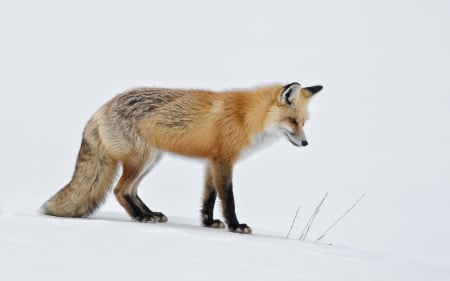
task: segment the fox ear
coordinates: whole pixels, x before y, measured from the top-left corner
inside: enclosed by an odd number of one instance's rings
[[[299,83],[295,82],[290,84],[289,84],[284,87],[279,97],[279,101],[281,103],[279,104],[286,105],[284,104],[291,105],[293,101],[297,98],[299,94],[301,89],[301,85]]]
[[[323,88],[323,86],[319,85],[315,85],[317,86],[312,86],[303,88],[304,91],[305,89],[305,92],[307,96],[307,97],[311,97],[322,90]]]

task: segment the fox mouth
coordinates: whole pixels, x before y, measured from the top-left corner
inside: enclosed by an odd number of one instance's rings
[[[293,145],[298,147],[303,146],[307,146],[308,144],[307,140],[304,140],[299,137],[296,135],[286,131],[284,133],[288,139]]]

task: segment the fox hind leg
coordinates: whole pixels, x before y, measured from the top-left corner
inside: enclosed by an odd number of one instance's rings
[[[128,161],[123,161],[123,173],[117,185],[114,190],[114,193],[117,199],[131,217],[140,222],[166,222],[167,218],[164,214],[150,210],[137,194],[137,188],[142,180],[150,171],[158,161],[160,158],[160,152],[152,152],[147,159],[142,159],[142,156],[137,155]]]
[[[207,227],[218,228],[225,228],[224,223],[220,220],[213,218],[214,209],[217,193],[213,181],[212,167],[209,164],[206,171],[206,176],[204,188],[202,208],[201,212],[202,218],[202,224]]]

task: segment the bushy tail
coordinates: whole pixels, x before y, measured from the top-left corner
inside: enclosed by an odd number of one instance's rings
[[[77,161],[75,171],[72,180],[63,188],[52,197],[42,206],[42,210],[45,214],[63,217],[82,217],[91,214],[104,200],[114,180],[118,164],[117,162],[106,154],[103,149],[97,134],[92,134],[96,137],[87,138],[85,134],[83,138]]]

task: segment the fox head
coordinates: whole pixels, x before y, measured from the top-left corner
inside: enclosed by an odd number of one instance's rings
[[[294,146],[307,146],[308,142],[303,128],[305,123],[309,119],[308,104],[312,96],[313,96],[324,88],[320,85],[302,88],[300,84],[295,82],[282,87],[276,94],[275,101],[269,113],[268,126],[272,127],[277,133],[285,136]]]

